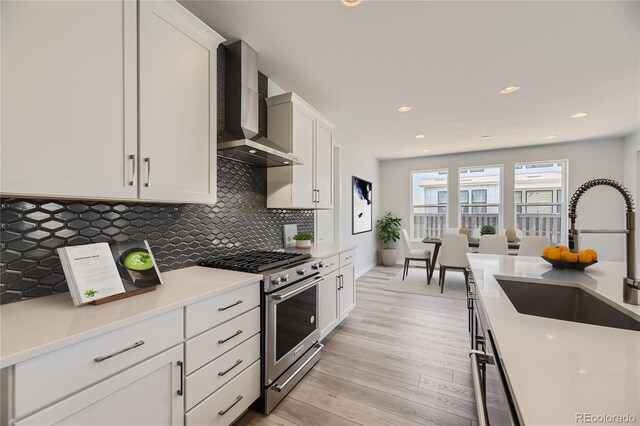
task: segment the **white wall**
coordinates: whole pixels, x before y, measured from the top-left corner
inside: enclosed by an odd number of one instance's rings
[[[360,275],[378,263],[378,246],[375,229],[375,225],[380,216],[382,201],[382,191],[380,181],[380,162],[367,150],[339,131],[335,133],[335,143],[340,146],[341,154],[341,183],[340,206],[340,230],[341,244],[349,244],[356,245],[356,275]],[[352,235],[352,175],[372,182],[373,224],[372,231],[355,235]]]
[[[475,152],[397,160],[381,161],[382,212],[390,211],[402,218],[403,226],[408,229],[410,222],[410,171],[449,168],[449,191],[454,194],[458,193],[457,173],[459,167],[503,164],[503,201],[504,199],[503,218],[505,227],[514,227],[515,213],[513,190],[514,184],[514,164],[520,162],[560,160],[569,159],[568,178],[569,195],[573,193],[578,186],[591,179],[601,177],[614,179],[622,182],[625,176],[623,164],[624,160],[625,144],[623,138],[610,138],[559,144]],[[579,202],[577,228],[624,228],[624,202],[617,192],[607,187],[597,187],[588,191]],[[582,240],[582,248],[593,247],[598,251],[602,259],[624,260],[624,235],[583,235]],[[457,227],[457,197],[452,198],[449,205],[449,227]],[[413,247],[426,247],[420,242],[412,242]],[[404,255],[400,252],[399,259]]]

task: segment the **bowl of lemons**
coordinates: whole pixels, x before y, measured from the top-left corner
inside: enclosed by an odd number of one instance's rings
[[[551,264],[556,268],[563,269],[573,269],[582,271],[589,266],[590,266],[598,262],[598,256],[596,251],[592,249],[583,250],[578,253],[571,252],[566,246],[549,246],[543,250],[542,258]]]

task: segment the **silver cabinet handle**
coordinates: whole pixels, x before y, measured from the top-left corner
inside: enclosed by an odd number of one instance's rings
[[[240,304],[244,302],[241,300],[237,300],[236,302],[232,304],[225,307],[218,308],[218,311],[224,311]]]
[[[280,301],[285,300],[310,288],[316,285],[320,282],[324,280],[324,277],[319,277],[313,281],[301,287],[286,293],[282,294],[276,294],[271,296],[272,300]]]
[[[236,398],[236,399],[227,409],[219,411],[218,414],[222,416],[223,416],[239,402],[243,399],[243,397],[242,395],[238,395]]]
[[[144,160],[147,166],[147,179],[145,184],[143,185],[146,187],[150,187],[150,183],[151,165],[151,161],[149,157],[145,157]]]
[[[129,155],[129,157],[131,164],[131,171],[129,183],[129,186],[134,186],[135,184],[136,166],[136,162],[135,155],[131,154],[133,155]]]
[[[304,369],[325,346],[319,343],[318,342],[316,349],[313,353],[302,365],[297,368],[295,372],[292,373],[290,377],[281,384],[273,386],[277,392],[282,392],[289,382],[298,376],[298,373]]]
[[[317,203],[320,203],[320,190],[317,190]]]
[[[243,330],[238,330],[237,332],[230,336],[226,338],[218,340],[218,344],[222,344],[243,333]]]
[[[184,363],[180,360],[176,362],[180,369],[180,389],[177,390],[177,395],[182,396],[184,395]]]
[[[141,346],[145,344],[146,343],[142,340],[138,341],[137,341],[132,345],[130,346],[113,353],[105,356],[101,356],[94,358],[94,361],[98,363],[114,357],[123,353]]]
[[[480,363],[488,363],[493,364],[493,358],[483,352],[475,350],[470,350],[470,356],[472,368],[472,375],[475,401],[476,405],[478,421],[478,426],[488,426],[489,424],[484,389],[481,376],[480,375]]]
[[[243,361],[242,359],[238,359],[235,363],[235,364],[230,367],[226,370],[218,372],[218,376],[222,376],[221,377],[225,375],[235,368],[240,365]]]

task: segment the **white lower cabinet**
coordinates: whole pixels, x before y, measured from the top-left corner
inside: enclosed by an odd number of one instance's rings
[[[228,425],[234,422],[260,395],[260,362],[256,361],[248,368],[231,381],[207,398],[186,414],[185,419],[186,426],[216,425]]]
[[[341,282],[339,292],[339,315],[340,321],[344,320],[347,316],[355,307],[355,268],[353,263],[351,264],[340,268]]]
[[[355,307],[356,298],[355,275],[355,266],[353,262],[355,255],[355,251],[351,250],[338,255],[328,257],[323,260],[325,270],[324,281],[320,283],[319,294],[319,325],[321,333],[321,339],[325,338],[340,322],[342,322]]]
[[[338,290],[339,286],[339,273],[337,270],[324,276],[325,279],[319,285],[319,326],[321,333],[321,340],[325,337],[337,326],[340,321],[339,314]]]
[[[185,421],[191,425],[229,425],[260,396],[260,282],[252,282],[225,292],[63,347],[4,368],[0,372],[0,425],[109,425],[182,425]]]
[[[183,392],[181,375],[183,358],[182,345],[179,345],[133,367],[63,400],[15,423],[16,426],[59,424],[84,426],[91,425],[182,425],[184,416],[183,399],[179,394]]]

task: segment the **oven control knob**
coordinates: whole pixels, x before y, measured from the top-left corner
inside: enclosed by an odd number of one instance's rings
[[[278,277],[272,277],[271,280],[271,284],[274,285],[279,285],[281,282],[281,277],[277,276]]]
[[[324,267],[324,265],[323,261],[320,261],[318,264],[319,267],[322,268]]]
[[[287,274],[285,274],[281,276],[281,281],[284,282],[288,282],[289,280],[289,275]]]
[[[306,269],[304,268],[298,268],[296,272],[298,275],[302,275],[301,276],[306,274]]]
[[[314,270],[318,270],[320,266],[320,264],[316,263],[315,263],[311,265],[311,268]]]

